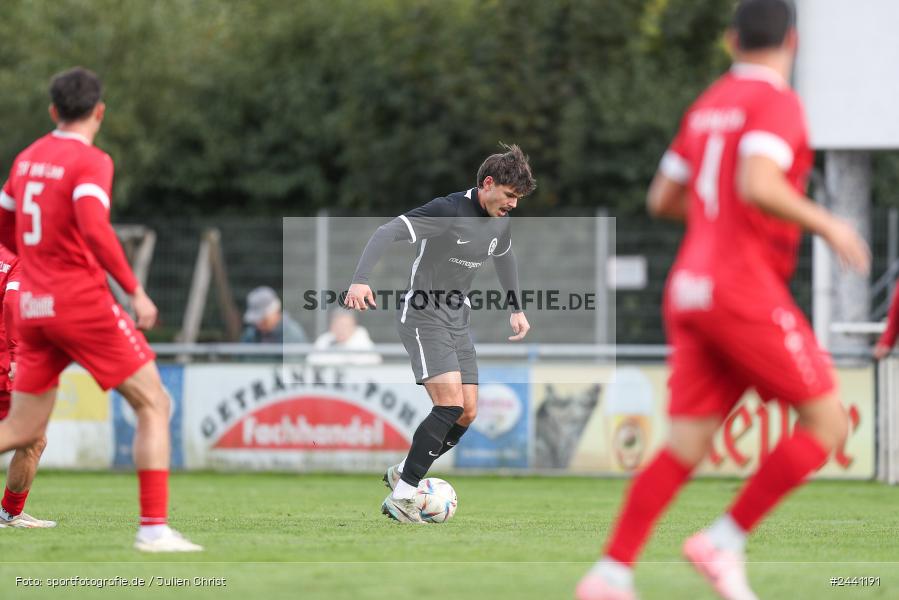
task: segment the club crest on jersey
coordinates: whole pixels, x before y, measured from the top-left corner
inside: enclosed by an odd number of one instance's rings
[[[489,246],[488,252],[488,256],[492,256],[496,248],[498,243],[498,239],[497,238],[493,238],[490,243]]]

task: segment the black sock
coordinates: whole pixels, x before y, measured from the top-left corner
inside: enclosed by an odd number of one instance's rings
[[[424,477],[436,458],[441,454],[444,440],[455,423],[462,414],[463,410],[462,406],[434,406],[428,416],[423,420],[414,433],[412,444],[404,466],[401,479],[416,488],[420,481]]]
[[[441,456],[457,445],[462,436],[464,435],[468,428],[457,423],[454,423],[443,442],[443,446],[440,452]]]

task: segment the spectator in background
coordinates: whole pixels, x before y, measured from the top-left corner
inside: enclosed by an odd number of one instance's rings
[[[247,296],[247,307],[244,315],[245,329],[240,339],[240,343],[307,343],[307,338],[301,326],[282,310],[282,303],[276,292],[271,287],[263,286],[253,289]]]
[[[351,312],[343,309],[336,309],[331,315],[329,330],[317,338],[314,344],[316,352],[310,355],[308,359],[309,364],[324,365],[367,365],[380,364],[382,360],[380,355],[374,352],[328,352],[328,350],[353,350],[357,351],[374,350],[375,346],[366,328],[357,324],[355,315]]]

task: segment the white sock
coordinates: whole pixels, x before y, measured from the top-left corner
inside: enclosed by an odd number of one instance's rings
[[[747,534],[733,519],[729,514],[726,513],[715,521],[706,531],[713,544],[719,549],[742,553],[746,544]]]
[[[400,473],[402,473],[405,465],[406,459],[404,458],[397,466],[397,471]]]
[[[167,533],[169,528],[167,524],[159,524],[155,525],[141,525],[138,534],[142,540],[151,541],[158,539]]]
[[[607,556],[603,556],[596,564],[592,570],[606,581],[610,585],[616,588],[623,589],[633,589],[634,581],[633,569],[626,565]]]
[[[397,484],[392,494],[392,498],[397,499],[412,499],[417,488],[402,480],[400,480]]]

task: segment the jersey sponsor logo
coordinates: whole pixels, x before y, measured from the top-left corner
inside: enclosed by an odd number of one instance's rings
[[[460,265],[467,268],[471,269],[475,269],[479,268],[482,264],[481,262],[477,262],[469,261],[461,259],[454,257],[449,258],[449,262]]]
[[[21,318],[28,319],[55,317],[54,305],[55,301],[54,297],[50,295],[35,296],[30,292],[24,292],[20,299],[20,306]]]
[[[684,311],[695,310],[710,310],[712,306],[712,299],[713,283],[710,277],[698,275],[685,271],[678,271],[672,279],[672,299],[675,309]]]
[[[490,243],[488,250],[488,256],[494,255],[493,254],[498,244],[498,240],[497,238],[493,238]]]
[[[459,245],[466,244],[470,243],[470,240],[466,241],[461,240],[461,238],[459,238],[456,243]]]
[[[4,273],[8,273],[10,270],[12,265],[3,261],[0,261],[0,272]]]

